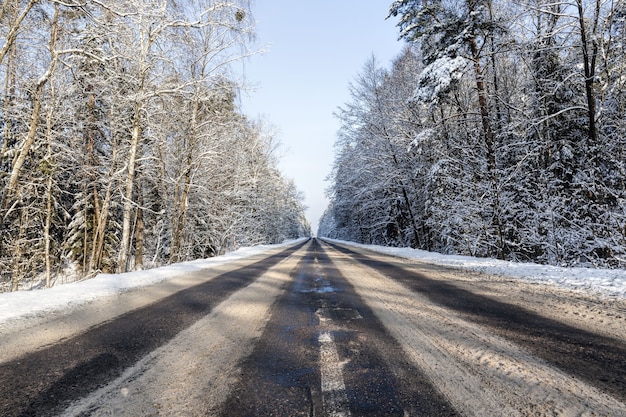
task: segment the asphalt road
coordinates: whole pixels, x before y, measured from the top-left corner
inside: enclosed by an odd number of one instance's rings
[[[317,241],[314,241],[294,272],[293,280],[286,292],[277,302],[267,327],[253,352],[243,363],[241,377],[221,411],[221,415],[254,416],[315,416],[334,415],[387,416],[420,415],[429,416],[452,416],[457,415],[446,401],[429,382],[427,377],[403,355],[401,347],[388,333],[372,311],[356,293]]]
[[[53,342],[3,361],[0,343],[0,416],[94,415],[285,416],[626,416],[626,304],[623,300],[609,299],[402,260],[332,243],[311,240],[226,272],[208,277],[202,282]]]

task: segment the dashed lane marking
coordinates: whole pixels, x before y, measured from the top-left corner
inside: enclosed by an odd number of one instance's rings
[[[342,365],[331,333],[326,331],[321,333],[318,338],[320,345],[320,358],[321,380],[322,398],[325,415],[331,417],[347,417],[351,415],[349,410],[347,397],[342,372]]]

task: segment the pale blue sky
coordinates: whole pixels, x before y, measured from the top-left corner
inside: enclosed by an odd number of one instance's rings
[[[243,111],[251,117],[264,119],[278,130],[278,139],[282,142],[280,168],[285,176],[294,179],[299,189],[305,193],[308,217],[315,233],[319,219],[328,203],[323,193],[329,184],[325,180],[330,171],[334,155],[333,148],[339,123],[332,113],[349,100],[348,87],[368,59],[374,54],[381,64],[388,67],[391,60],[400,53],[403,45],[397,38],[396,21],[392,18],[385,20],[391,0],[329,0],[307,1],[281,0],[254,0],[253,12],[257,25],[257,44],[269,52],[253,57],[244,64],[247,81],[255,86],[255,90],[242,96]]]

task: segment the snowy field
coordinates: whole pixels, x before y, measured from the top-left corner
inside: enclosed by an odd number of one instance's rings
[[[488,274],[497,275],[533,282],[553,284],[562,287],[584,291],[590,293],[626,298],[626,270],[622,269],[569,268],[541,265],[530,263],[518,263],[485,258],[477,258],[465,256],[446,255],[409,248],[397,248],[369,245],[364,245],[336,240],[337,243],[344,243],[382,253],[400,257],[419,260],[439,265],[459,268]]]
[[[256,255],[270,249],[295,243],[291,241],[278,245],[268,245],[245,248],[214,258],[176,264],[154,269],[120,274],[101,274],[92,279],[56,286],[50,289],[38,289],[8,293],[0,293],[0,324],[5,321],[61,309],[66,306],[83,304],[95,299],[120,293],[131,289],[156,283],[187,273],[220,265],[240,259]],[[597,294],[626,298],[626,270],[615,270],[580,268],[564,268],[525,263],[519,263],[462,256],[445,255],[407,248],[393,248],[336,241],[375,251],[381,253],[490,274],[500,275],[532,282],[541,282]]]

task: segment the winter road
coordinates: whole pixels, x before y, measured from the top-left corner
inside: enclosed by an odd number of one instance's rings
[[[315,240],[297,245],[90,304],[60,316],[34,319],[0,334],[0,415],[6,416],[376,416],[626,416],[626,302],[441,267],[391,257]]]

